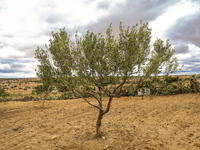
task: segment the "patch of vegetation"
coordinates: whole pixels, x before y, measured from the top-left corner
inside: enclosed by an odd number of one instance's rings
[[[0,96],[5,97],[9,96],[11,94],[7,93],[0,85]]]
[[[179,78],[177,75],[177,77],[167,76],[166,77],[164,81],[166,81],[168,83],[178,82]]]

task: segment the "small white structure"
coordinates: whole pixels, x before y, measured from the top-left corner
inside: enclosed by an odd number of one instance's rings
[[[53,91],[52,89],[52,93],[56,94],[57,92],[58,94],[58,89],[56,88],[55,87]]]
[[[150,95],[150,89],[148,88],[140,88],[138,91],[138,95]]]

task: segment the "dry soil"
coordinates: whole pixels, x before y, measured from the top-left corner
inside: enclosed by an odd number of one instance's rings
[[[181,95],[163,96],[157,96],[152,100],[146,97],[142,101],[142,97],[128,97],[114,98],[110,112],[103,117],[101,130],[104,137],[100,138],[95,137],[95,125],[98,113],[98,110],[89,105],[82,99],[51,101],[45,101],[45,108],[41,108],[42,102],[4,102],[0,103],[0,150],[56,150],[112,150],[120,149],[125,150],[200,150],[200,94],[179,94]],[[89,101],[95,104],[95,100],[91,98]],[[107,103],[108,98],[105,98],[104,103]]]

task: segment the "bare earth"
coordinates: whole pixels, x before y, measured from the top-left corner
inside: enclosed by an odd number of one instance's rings
[[[95,138],[95,125],[98,113],[98,110],[89,105],[83,99],[52,101],[46,101],[44,110],[41,108],[42,102],[4,102],[0,103],[0,150],[32,150],[68,150],[72,149],[77,150],[103,150],[101,149],[112,150],[118,149],[127,150],[200,150],[200,94],[179,94],[181,95],[163,96],[156,97],[152,100],[146,97],[142,101],[142,97],[128,97],[116,98],[113,100],[110,112],[104,116],[102,123],[103,138]],[[95,100],[91,98],[90,101],[95,103]],[[108,102],[106,97],[104,103]]]

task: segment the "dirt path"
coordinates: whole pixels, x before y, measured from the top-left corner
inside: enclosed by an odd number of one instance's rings
[[[164,96],[159,96],[151,100],[147,98],[141,99],[141,97],[128,97],[116,98],[113,100],[110,112],[104,116],[102,123],[102,128],[104,139],[99,139],[95,138],[95,126],[98,110],[90,106],[83,99],[55,101],[45,101],[45,109],[41,109],[42,102],[12,102],[0,103],[0,150],[22,150],[26,149],[43,150],[67,150],[71,149],[78,150],[103,150],[101,149],[112,150],[118,149],[127,150],[200,150],[200,94],[180,94],[182,95]],[[96,100],[90,99],[91,103]]]

